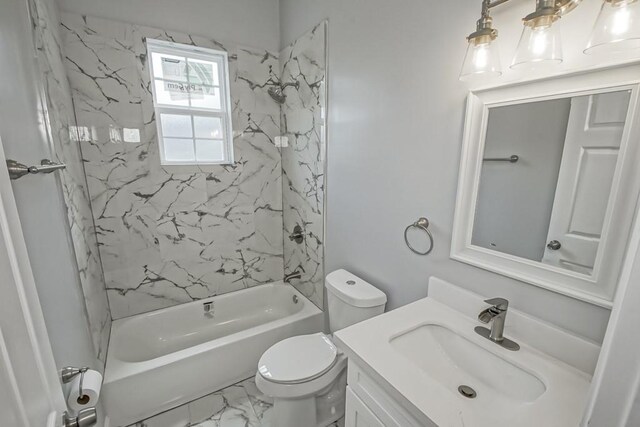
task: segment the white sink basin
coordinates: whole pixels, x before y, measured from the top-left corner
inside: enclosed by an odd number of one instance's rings
[[[597,345],[510,308],[504,335],[520,344],[519,351],[510,351],[477,334],[473,329],[479,325],[478,314],[487,307],[486,298],[432,278],[428,297],[339,331],[334,336],[338,345],[348,357],[350,362],[363,368],[389,396],[410,410],[418,425],[450,427],[490,427],[494,426],[541,427],[576,427],[580,424],[588,393],[591,376],[599,350]]]
[[[461,384],[471,387],[479,395],[483,393],[500,394],[504,397],[514,399],[522,403],[533,402],[546,391],[546,386],[538,377],[477,345],[444,326],[436,324],[425,324],[395,337],[389,341],[392,347],[416,366],[449,390],[456,391]]]

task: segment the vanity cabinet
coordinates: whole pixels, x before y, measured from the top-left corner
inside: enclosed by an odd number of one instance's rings
[[[348,381],[346,402],[345,427],[438,427],[427,420],[418,421],[408,410],[380,385],[381,384],[368,374],[353,360],[349,358],[348,371]]]
[[[347,386],[346,395],[346,402],[345,425],[347,427],[386,427],[375,415],[355,394],[349,386]]]

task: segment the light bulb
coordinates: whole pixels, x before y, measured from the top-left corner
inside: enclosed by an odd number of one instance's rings
[[[498,47],[496,42],[491,40],[479,43],[473,40],[470,40],[460,76],[460,80],[466,81],[481,76],[485,77],[498,76],[502,74]]]
[[[563,58],[561,39],[557,26],[549,25],[536,27],[525,25],[512,63],[511,68],[519,68],[527,66],[532,67],[539,65],[558,63],[562,62]]]
[[[489,61],[489,53],[490,55],[488,44],[483,44],[478,46],[474,49],[473,56],[474,67],[477,69],[484,69],[487,65]]]
[[[627,7],[621,7],[613,14],[611,33],[618,36],[625,34],[629,30],[630,26],[630,19],[631,15]]]
[[[539,56],[543,55],[545,51],[549,41],[548,33],[547,33],[546,29],[533,29],[532,33],[531,42],[531,50],[534,56]]]

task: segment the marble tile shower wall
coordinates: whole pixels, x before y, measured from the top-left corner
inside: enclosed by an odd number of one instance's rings
[[[278,56],[266,51],[245,48],[200,37],[72,14],[62,16],[67,70],[71,85],[79,129],[83,157],[112,317],[116,319],[261,284],[282,280],[283,270],[282,178],[280,150],[274,146],[274,139],[280,132],[279,106],[267,95],[268,84],[279,78]],[[236,163],[232,166],[207,167],[161,167],[160,163],[144,38],[151,38],[227,50],[230,54],[230,74]]]
[[[303,244],[298,244],[286,238],[284,244],[285,272],[289,273],[298,270],[302,273],[302,279],[293,283],[296,288],[322,309],[323,305],[324,265],[324,211],[326,143],[325,120],[326,80],[326,22],[323,22],[280,52],[280,62],[282,83],[299,82],[298,91],[291,87],[284,89],[287,97],[281,111],[281,127],[283,134],[288,137],[288,147],[282,149],[283,187],[283,218],[286,235],[290,235],[296,225],[300,225],[304,231],[305,237]]]
[[[43,0],[31,0],[29,4],[32,15],[32,25],[39,71],[42,78],[43,94],[46,104],[44,121],[47,135],[55,157],[54,161],[65,163],[68,167],[57,174],[61,178],[63,196],[67,207],[67,214],[79,275],[79,281],[83,291],[91,334],[96,355],[100,363],[104,364],[110,332],[111,320],[99,255],[98,245],[95,235],[90,203],[80,151],[76,136],[72,99],[63,61],[59,28],[57,16],[50,15],[49,9]]]

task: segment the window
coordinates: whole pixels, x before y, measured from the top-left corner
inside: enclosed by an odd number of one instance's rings
[[[155,40],[147,39],[147,47],[150,60],[151,81],[160,148],[161,164],[166,165],[219,164],[233,164],[233,146],[228,71],[228,58],[226,52]]]

